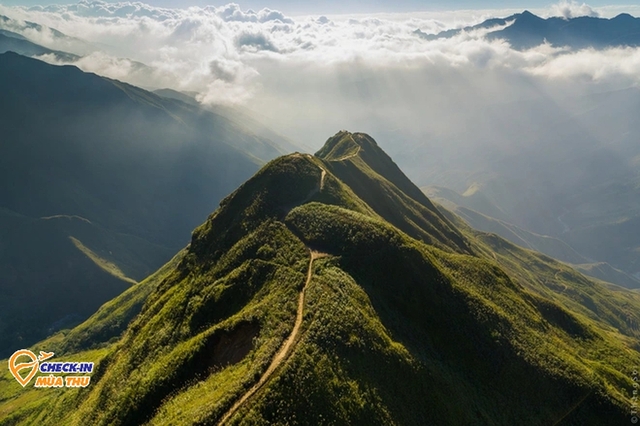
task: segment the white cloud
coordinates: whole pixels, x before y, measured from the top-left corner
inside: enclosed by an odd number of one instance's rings
[[[219,16],[225,21],[229,22],[230,21],[264,23],[270,22],[293,23],[293,20],[284,16],[282,12],[266,8],[256,13],[255,11],[249,10],[245,12],[241,10],[239,4],[232,3],[218,8],[213,7],[209,7],[205,9],[214,13]]]
[[[276,10],[266,9],[259,11],[243,10],[236,4],[178,9],[159,8],[138,2],[83,1],[77,4],[30,7],[0,7],[0,14],[10,16],[23,26],[22,32],[29,38],[48,47],[88,55],[75,64],[82,69],[147,87],[172,87],[180,90],[199,91],[203,102],[243,102],[266,91],[266,82],[273,78],[304,81],[313,86],[312,76],[318,68],[329,75],[344,67],[365,65],[381,75],[390,74],[401,75],[400,70],[432,69],[445,73],[449,70],[509,72],[537,78],[566,79],[576,77],[593,81],[621,78],[634,82],[640,81],[639,49],[612,49],[604,51],[570,52],[545,45],[523,52],[514,51],[505,42],[484,40],[482,32],[466,33],[450,39],[427,41],[413,34],[416,29],[429,33],[476,23],[491,17],[511,15],[519,10],[475,11],[336,16],[288,17]],[[601,10],[573,2],[562,2],[544,10],[532,10],[543,16],[596,16]],[[27,28],[24,21],[33,21],[60,30],[71,38],[61,38],[46,28]],[[602,8],[602,16],[611,16],[618,9]],[[287,75],[277,69],[288,69]]]
[[[546,77],[566,79],[573,78],[581,78],[593,81],[611,80],[619,78],[630,79],[636,83],[640,83],[636,76],[640,69],[640,49],[634,48],[614,48],[603,51],[588,49],[559,55],[550,60],[545,61],[528,69],[532,74]]]
[[[562,1],[557,4],[552,6],[550,11],[549,16],[559,16],[567,19],[584,16],[594,17],[598,17],[601,15],[596,10],[584,3],[578,3],[574,1]]]

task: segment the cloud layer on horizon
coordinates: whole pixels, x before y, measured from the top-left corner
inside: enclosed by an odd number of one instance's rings
[[[621,79],[630,84],[640,83],[640,50],[629,48],[572,52],[544,45],[520,53],[504,42],[484,40],[482,32],[462,34],[454,38],[431,41],[422,40],[413,33],[416,29],[429,33],[476,23],[493,16],[506,16],[515,10],[441,12],[435,13],[289,17],[276,10],[266,9],[259,11],[245,10],[233,3],[218,7],[175,9],[158,8],[139,2],[83,1],[76,4],[30,7],[0,7],[0,13],[20,22],[31,21],[59,30],[73,38],[61,39],[47,29],[26,28],[22,32],[33,41],[55,49],[74,51],[86,55],[75,64],[82,69],[147,87],[163,87],[202,92],[201,101],[211,103],[242,103],[253,97],[274,76],[266,76],[267,71],[278,74],[276,63],[292,73],[283,79],[305,79],[313,74],[306,71],[321,69],[329,73],[353,63],[384,73],[406,69],[443,70],[449,69],[492,70],[499,72],[516,72],[537,78],[594,81]],[[564,1],[545,11],[533,11],[543,16],[610,16],[618,12],[614,7],[594,9],[584,4]]]

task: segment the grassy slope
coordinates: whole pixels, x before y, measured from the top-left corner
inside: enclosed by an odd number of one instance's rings
[[[315,154],[327,161],[328,169],[339,179],[352,189],[356,195],[378,213],[381,217],[413,237],[447,250],[467,252],[467,245],[464,239],[430,201],[402,172],[387,154],[379,148],[373,139],[366,134],[340,132],[327,141],[323,148]]]
[[[231,418],[232,424],[512,424],[526,420],[528,424],[609,424],[626,421],[630,384],[629,369],[640,363],[637,329],[633,315],[640,307],[638,295],[623,290],[616,292],[589,280],[552,259],[519,248],[494,235],[472,231],[458,217],[410,197],[411,186],[390,175],[383,180],[363,157],[320,159],[297,154],[275,160],[221,203],[221,207],[195,233],[185,256],[159,274],[163,277],[122,337],[93,352],[76,353],[72,358],[91,357],[100,362],[89,389],[81,392],[42,392],[8,383],[0,398],[0,424],[31,421],[40,424],[139,424],[214,423],[261,374],[292,327],[298,291],[304,283],[309,254],[304,245],[328,252],[332,256],[316,261],[306,303],[302,335],[290,359],[276,372],[275,377]],[[337,162],[348,162],[361,171],[359,185],[348,186],[333,173]],[[373,206],[356,195],[366,187],[385,188]],[[90,349],[90,344],[67,344],[70,338],[62,336],[57,344],[78,351]],[[416,209],[428,210],[429,224],[423,227],[413,219]],[[85,340],[97,344],[92,327],[85,324]],[[321,167],[328,171],[324,188],[317,192]],[[398,211],[393,224],[383,219],[393,208]]]
[[[115,297],[128,288],[134,282],[151,273],[157,262],[170,258],[171,254],[168,250],[132,236],[110,232],[82,218],[67,216],[33,219],[10,213],[5,210],[0,213],[0,290],[4,296],[0,299],[0,356],[7,356],[20,347],[28,346],[58,330],[76,325],[97,310],[102,303]]]
[[[55,361],[90,361],[98,363],[105,357],[132,320],[140,311],[147,298],[178,264],[185,253],[181,252],[158,271],[105,304],[87,320],[75,328],[58,333],[34,346],[33,351],[45,350],[55,352]],[[4,424],[14,424],[29,416],[47,409],[53,410],[55,406],[51,401],[59,397],[51,390],[29,388],[22,388],[6,370],[0,377],[0,399],[3,403],[0,409],[0,418]],[[78,391],[72,390],[54,402],[60,407],[77,397]]]

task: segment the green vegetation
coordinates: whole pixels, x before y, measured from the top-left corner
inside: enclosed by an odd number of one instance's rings
[[[132,284],[136,284],[136,281],[126,276],[120,269],[117,265],[102,258],[85,246],[82,242],[75,238],[70,236],[70,239],[76,247],[94,262],[98,266],[106,272]]]
[[[467,253],[467,246],[463,236],[458,233],[420,190],[402,172],[387,154],[379,148],[375,141],[368,135],[356,133],[341,132],[328,140],[326,144],[317,154],[320,158],[326,159],[328,168],[334,175],[351,188],[354,194],[368,205],[385,220],[411,236],[446,250],[453,250]],[[358,153],[354,156],[335,157],[335,151],[343,152]]]
[[[417,190],[368,136],[340,132],[315,156],[294,154],[274,160],[222,202],[220,208],[194,231],[191,245],[164,268],[107,305],[81,326],[36,345],[38,349],[55,348],[70,358],[92,357],[98,365],[89,388],[82,391],[51,392],[30,388],[21,389],[7,374],[0,378],[0,424],[215,424],[260,378],[292,330],[300,294],[308,274],[310,248],[328,255],[313,262],[304,303],[302,329],[290,356],[284,359],[271,378],[232,415],[228,424],[565,424],[586,425],[621,424],[628,419],[632,368],[640,364],[639,294],[587,279],[571,268],[546,256],[517,247],[495,235],[472,230],[455,214],[438,209]]]
[[[169,262],[156,272],[141,282],[131,287],[115,298],[101,306],[99,310],[87,320],[73,329],[61,332],[35,345],[37,350],[55,351],[57,353],[71,353],[86,349],[92,349],[112,343],[117,340],[128,326],[131,320],[139,313],[148,297],[157,287],[177,266],[184,256],[184,251],[181,251]]]

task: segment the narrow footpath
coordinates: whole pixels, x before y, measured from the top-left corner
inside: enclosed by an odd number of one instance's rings
[[[326,256],[326,254],[315,251],[309,248],[310,258],[306,280],[304,286],[299,294],[295,324],[290,334],[285,341],[272,360],[269,366],[260,378],[258,382],[249,389],[222,417],[218,424],[223,425],[234,415],[245,402],[249,399],[268,381],[275,371],[283,362],[287,360],[294,348],[300,333],[303,319],[305,298],[305,292],[310,282],[313,275],[313,262],[317,259]],[[326,170],[320,166],[321,172],[320,180],[316,188],[314,188],[302,203],[306,202],[314,195],[324,188],[326,174]]]
[[[269,366],[257,383],[253,386],[228,410],[220,420],[219,425],[223,425],[237,412],[239,408],[261,388],[270,378],[275,371],[282,363],[288,359],[294,347],[300,332],[303,320],[305,296],[305,292],[311,280],[313,273],[313,260],[326,256],[326,254],[314,251],[310,249],[310,258],[307,276],[305,284],[299,295],[296,318],[294,326],[290,334],[272,360]]]

